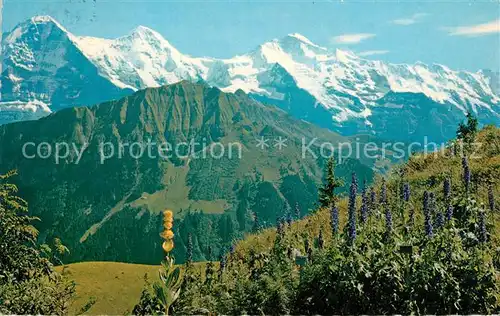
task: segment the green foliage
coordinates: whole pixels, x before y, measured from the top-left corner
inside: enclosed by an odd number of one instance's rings
[[[10,172],[5,175],[0,175],[0,314],[63,314],[67,312],[68,302],[74,291],[74,285],[63,279],[61,275],[53,271],[51,262],[43,255],[53,251],[46,245],[38,249],[36,242],[38,232],[30,223],[37,218],[27,215],[28,207],[26,202],[17,196],[17,186],[8,183],[9,178],[17,173]],[[59,240],[58,246],[63,247]]]
[[[163,306],[153,291],[153,287],[149,281],[147,274],[144,276],[145,286],[141,294],[140,300],[134,307],[132,311],[132,315],[159,315],[163,314],[165,310]]]
[[[300,268],[289,255],[289,250],[303,238],[296,235],[289,228],[285,228],[284,236],[277,235],[273,248],[267,253],[240,253],[230,259],[228,268],[219,284],[215,286],[213,292],[204,297],[224,297],[211,306],[203,306],[213,312],[228,314],[449,314],[493,313],[499,308],[496,296],[499,292],[497,273],[493,265],[491,246],[486,243],[470,243],[469,239],[477,240],[477,228],[463,223],[473,222],[482,210],[474,206],[476,202],[470,198],[468,204],[469,218],[461,223],[455,218],[446,223],[445,227],[436,229],[432,238],[426,236],[420,224],[408,226],[399,216],[395,220],[395,228],[388,239],[383,217],[374,212],[364,225],[359,223],[357,238],[352,246],[348,241],[345,234],[333,238],[325,249],[314,248],[306,265]],[[386,207],[379,206],[378,213]],[[392,193],[390,199],[397,200]],[[195,297],[201,293],[190,293]]]
[[[165,315],[168,315],[170,307],[178,298],[181,292],[181,285],[182,281],[180,268],[174,265],[174,258],[167,256],[164,262],[162,262],[162,268],[159,273],[160,278],[160,282],[153,283],[153,288],[155,296],[158,300],[158,302],[162,305]]]
[[[343,186],[344,182],[335,176],[335,164],[334,157],[332,157],[328,160],[325,172],[325,177],[323,186],[319,188],[319,202],[322,207],[327,207],[333,204],[338,200],[335,194],[335,190]]]
[[[460,236],[463,231],[450,222],[430,239],[421,232],[421,228],[406,235],[398,234],[389,242],[383,239],[382,223],[377,224],[372,222],[370,226],[360,230],[355,245],[350,246],[342,240],[338,240],[326,252],[317,254],[311,263],[305,266],[297,290],[297,312],[301,314],[429,314],[451,314],[490,313],[495,311],[498,306],[495,295],[499,292],[489,250],[482,246],[469,247]],[[409,254],[401,250],[408,244],[412,250]]]
[[[468,111],[466,118],[467,118],[467,122],[461,122],[458,127],[456,132],[457,138],[458,139],[462,140],[465,144],[470,145],[474,141],[478,131],[478,121],[476,117],[474,117],[472,113]]]
[[[97,298],[93,296],[89,298],[89,299],[85,304],[80,310],[78,314],[79,315],[86,314],[92,307],[97,302]]]
[[[59,238],[54,238],[53,243],[53,250],[48,244],[44,244],[40,245],[40,249],[43,255],[48,259],[54,264],[56,265],[60,265],[63,263],[61,259],[65,255],[70,253],[69,249],[65,246]]]
[[[491,180],[485,181],[480,175],[482,169],[489,170],[488,177],[498,177],[498,155],[487,150],[481,161],[471,161],[472,179],[471,189],[466,192],[461,181],[461,158],[452,156],[438,158],[432,155],[415,157],[387,178],[387,202],[370,204],[367,222],[356,221],[357,238],[351,243],[347,241],[347,229],[340,229],[341,233],[334,236],[328,230],[329,209],[323,209],[278,231],[264,230],[237,245],[234,253],[226,255],[227,261],[219,279],[212,279],[209,288],[200,276],[191,284],[188,291],[182,292],[175,310],[181,314],[205,314],[209,313],[232,314],[476,314],[496,313],[500,310],[499,265],[500,259],[497,236],[497,214],[489,213],[484,205]],[[432,236],[428,236],[424,230],[423,191],[432,192],[433,198],[429,218],[434,227]],[[348,202],[340,198],[337,204],[341,212],[340,223],[346,228],[345,214]],[[400,188],[404,182],[411,185],[411,198],[404,202]],[[445,198],[442,190],[444,178],[451,178],[451,196]],[[439,214],[444,215],[449,204],[453,210],[452,218],[439,225]],[[313,238],[324,231],[325,243],[323,247]],[[378,197],[382,189],[381,180],[373,185]],[[390,225],[386,224],[387,214],[392,214]],[[486,135],[478,134],[481,139]]]

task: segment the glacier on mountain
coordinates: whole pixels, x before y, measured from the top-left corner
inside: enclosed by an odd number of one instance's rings
[[[7,123],[19,121],[34,120],[41,118],[48,115],[52,112],[48,105],[38,100],[35,100],[27,102],[17,101],[0,102],[0,125]]]
[[[301,34],[291,34],[279,40],[274,40],[263,44],[247,54],[228,59],[196,58],[182,54],[157,32],[145,27],[138,27],[129,35],[113,40],[107,40],[89,37],[76,37],[75,42],[84,54],[101,69],[102,73],[120,87],[138,89],[173,83],[184,79],[191,80],[204,80],[229,93],[241,89],[247,93],[267,94],[272,96],[272,92],[262,88],[258,79],[259,75],[267,71],[276,63],[281,65],[297,82],[298,87],[304,89],[313,95],[322,106],[345,112],[339,117],[364,116],[370,113],[364,109],[360,111],[348,111],[350,100],[339,94],[346,94],[357,99],[368,108],[378,99],[384,96],[388,91],[422,93],[438,103],[449,102],[466,112],[467,105],[489,107],[499,104],[500,99],[492,90],[488,79],[479,72],[475,73],[454,71],[443,65],[434,64],[429,66],[422,63],[412,65],[387,63],[360,58],[351,52],[338,49],[334,52],[315,44]],[[330,89],[340,93],[329,93]]]
[[[262,101],[281,104],[284,109],[293,107],[296,115],[314,122],[313,116],[322,116],[320,125],[341,131],[346,126],[353,126],[349,132],[360,130],[368,132],[378,122],[377,113],[385,111],[383,100],[395,99],[404,110],[409,106],[407,100],[420,100],[419,94],[425,96],[433,108],[441,106],[448,111],[454,111],[453,117],[470,110],[488,118],[488,122],[499,122],[499,103],[497,74],[483,71],[476,72],[456,71],[439,64],[428,65],[418,62],[414,64],[394,64],[362,58],[349,51],[337,49],[333,51],[315,44],[302,35],[296,33],[264,43],[248,53],[227,59],[189,57],[178,50],[157,32],[147,27],[139,26],[127,35],[114,39],[107,39],[73,35],[52,18],[46,16],[33,18],[20,24],[9,33],[2,43],[5,52],[4,61],[2,96],[7,99],[27,101],[36,99],[51,105],[53,110],[75,105],[86,105],[116,98],[140,89],[174,83],[183,80],[204,81],[226,92],[234,92],[240,89]],[[297,94],[303,100],[309,100],[302,105],[312,109],[298,109]],[[33,82],[34,78],[46,81],[41,87]],[[326,113],[331,122],[323,121]],[[425,113],[424,109],[419,109],[419,115]],[[356,121],[355,127],[351,121]]]

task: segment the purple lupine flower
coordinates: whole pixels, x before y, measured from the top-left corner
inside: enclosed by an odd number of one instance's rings
[[[318,238],[318,245],[319,249],[323,249],[324,243],[323,235],[322,230],[320,230]]]
[[[386,208],[385,216],[386,222],[386,231],[389,235],[391,231],[392,232],[393,227],[392,214],[389,208]]]
[[[429,203],[428,205],[430,213],[433,214],[436,212],[436,200],[434,192],[430,192],[429,195]]]
[[[463,174],[463,179],[465,187],[466,192],[468,193],[469,191],[471,179],[471,174],[470,169],[467,158],[465,157],[462,158]]]
[[[424,194],[423,202],[424,222],[425,232],[428,237],[431,237],[433,234],[433,229],[431,220],[431,216],[429,208],[429,192],[425,191]]]
[[[453,207],[450,203],[447,207],[446,216],[446,220],[449,221],[452,219],[453,215]]]
[[[338,233],[339,225],[339,215],[338,208],[334,205],[331,209],[330,215],[331,223],[332,235],[336,235]]]
[[[493,190],[493,184],[491,183],[488,188],[488,194],[489,206],[491,211],[494,212],[495,208],[495,202]]]
[[[468,164],[467,158],[464,156],[462,156],[462,166],[464,170]]]
[[[353,242],[356,237],[356,207],[357,185],[357,179],[355,173],[353,173],[352,176],[352,181],[350,186],[349,205],[349,227],[348,232],[349,242]]]
[[[387,188],[386,184],[385,179],[382,179],[382,183],[380,195],[380,201],[379,199],[380,204],[385,205],[387,202]]]
[[[235,250],[235,245],[233,244],[231,244],[229,251],[230,255],[232,256],[234,254]]]
[[[410,190],[410,186],[409,183],[406,182],[403,186],[403,199],[405,202],[409,202],[410,198],[410,194],[411,194]]]
[[[436,214],[435,223],[435,227],[438,229],[444,226],[444,218],[442,212],[439,212],[439,210]]]
[[[429,206],[429,195],[428,191],[426,191],[424,192],[423,205],[423,209],[424,211],[428,210]]]
[[[368,210],[368,201],[366,189],[366,180],[365,183],[364,187],[362,191],[361,202],[362,203],[360,213],[361,213],[361,217],[362,223],[366,223]]]
[[[480,229],[478,238],[481,243],[485,243],[487,240],[486,220],[486,215],[484,211],[481,211],[479,215],[479,229]]]
[[[444,181],[443,185],[443,189],[444,197],[445,202],[448,202],[450,200],[451,194],[451,185],[449,177],[448,179],[447,177]]]
[[[369,198],[367,198],[368,200],[368,207],[367,211],[368,215],[371,215],[375,209],[376,207],[376,193],[374,187],[371,187],[370,190]]]
[[[370,207],[372,210],[375,206],[376,202],[376,193],[374,188],[372,187],[370,191]]]
[[[429,202],[428,206],[430,215],[431,217],[434,216],[435,218],[433,228],[440,228],[443,223],[443,218],[441,218],[438,222],[438,219],[439,215],[438,215],[436,199],[434,192],[430,192],[429,195]]]

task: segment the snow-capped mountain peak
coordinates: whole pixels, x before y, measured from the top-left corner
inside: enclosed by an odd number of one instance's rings
[[[359,60],[360,58],[354,52],[346,50],[342,50],[338,48],[335,49],[335,54],[336,60],[343,63],[347,63],[353,60]]]
[[[317,48],[324,51],[328,50],[324,47],[322,47],[314,43],[306,37],[298,33],[289,33],[286,38],[294,38],[307,45],[313,47]]]
[[[22,39],[23,36],[29,36],[37,41],[41,36],[46,36],[52,34],[50,33],[55,32],[66,35],[70,33],[62,25],[50,16],[36,16],[18,25],[8,34],[4,40],[4,45],[13,44]]]
[[[50,16],[46,15],[41,15],[39,16],[35,16],[30,19],[32,23],[38,24],[49,23],[55,24],[59,26],[61,29],[65,29],[60,23]]]
[[[154,30],[148,27],[141,25],[138,26],[130,32],[130,35],[142,37],[154,37],[160,40],[164,40],[163,36]]]
[[[182,54],[159,33],[147,27],[140,26],[132,30],[128,35],[112,40],[108,40],[92,37],[78,37],[76,43],[87,57],[98,66],[102,74],[110,79],[113,83],[122,88],[138,89],[148,87],[154,87],[187,79],[197,78],[199,71],[205,71],[201,60],[191,58]]]
[[[74,75],[76,80],[90,76],[96,81],[105,80],[116,89],[134,90],[174,83],[183,80],[203,80],[228,92],[243,91],[275,100],[284,100],[289,92],[283,87],[290,84],[289,89],[299,89],[315,100],[313,106],[325,109],[339,126],[352,119],[363,119],[369,126],[373,108],[378,108],[386,95],[406,93],[421,95],[446,108],[452,107],[461,112],[481,109],[498,118],[500,100],[498,94],[498,75],[484,71],[475,73],[453,70],[445,66],[436,64],[428,65],[418,62],[414,64],[395,64],[362,58],[350,51],[337,49],[331,50],[316,44],[303,35],[295,33],[263,43],[249,53],[225,59],[191,57],[182,53],[159,33],[145,26],[139,26],[126,35],[115,39],[106,39],[84,36],[74,36],[50,16],[38,16],[20,24],[9,34],[3,42],[7,67],[1,77],[12,85],[11,100],[29,101],[34,98],[32,89],[23,88],[26,82],[25,71],[33,72],[31,87],[44,78],[48,91],[35,92],[37,98],[51,106],[56,89],[63,89],[65,96],[69,87],[88,85],[85,81],[77,84],[72,81],[59,82],[61,73]],[[70,104],[81,97],[79,88],[65,97],[65,104]],[[88,68],[85,73],[78,72],[83,65]],[[397,105],[404,108],[410,105]]]
[[[167,41],[161,34],[150,28],[145,26],[140,25],[132,30],[128,35],[121,37],[116,39],[116,41],[124,43],[128,41],[131,41],[136,43],[140,42],[144,43],[148,43],[149,45],[158,47],[161,46],[170,50],[178,52],[176,48]]]

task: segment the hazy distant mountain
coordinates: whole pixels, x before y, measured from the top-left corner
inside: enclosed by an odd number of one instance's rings
[[[35,17],[17,26],[3,41],[5,51],[2,92],[4,101],[27,101],[38,100],[48,104],[52,111],[75,105],[90,104],[116,98],[141,88],[159,86],[185,80],[197,81],[202,80],[227,92],[234,92],[240,89],[263,102],[276,104],[295,116],[345,134],[373,133],[383,138],[411,140],[425,134],[437,140],[443,140],[453,135],[456,124],[467,110],[473,110],[479,117],[481,122],[499,124],[500,99],[498,93],[498,75],[488,71],[472,72],[455,71],[443,65],[417,63],[413,65],[385,63],[361,58],[350,52],[340,50],[332,51],[313,43],[300,34],[291,34],[281,39],[264,43],[249,53],[229,59],[197,58],[182,54],[156,31],[140,26],[127,35],[113,40],[73,35],[50,17]],[[394,135],[393,129],[400,131]]]
[[[46,104],[51,111],[56,111],[63,108],[79,105],[97,103],[123,96],[133,91],[117,87],[99,73],[99,68],[90,61],[75,44],[74,37],[50,17],[35,17],[30,20],[20,24],[3,39],[3,61],[0,110],[0,116],[2,116],[2,107],[11,106],[13,102],[24,103],[33,102]],[[40,115],[48,112],[39,108]]]

